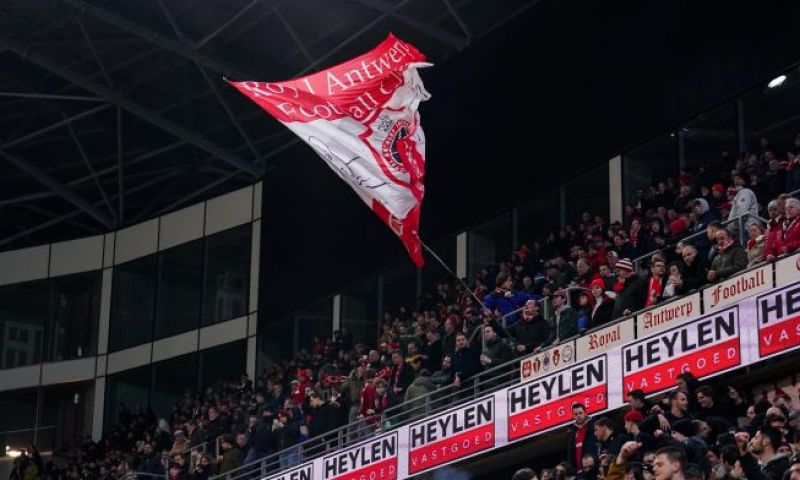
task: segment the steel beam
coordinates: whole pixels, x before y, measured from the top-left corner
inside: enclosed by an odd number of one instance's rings
[[[249,4],[245,6],[232,16],[219,27],[198,41],[194,43],[193,47],[196,51],[201,48],[223,31],[239,19],[262,0],[252,0]]]
[[[0,246],[6,245],[31,234],[63,222],[80,215],[83,211],[79,209],[72,212],[65,214],[46,222],[41,223],[35,226],[0,240]],[[128,193],[131,194],[151,187],[180,173],[180,171],[162,176],[131,188]],[[102,204],[102,200],[91,205],[96,208],[96,207]],[[114,200],[117,195],[112,195],[111,199]]]
[[[70,95],[45,94],[35,93],[13,92],[0,92],[0,97],[33,99],[50,100],[73,101],[100,102],[104,102],[105,100],[100,98],[88,96]]]
[[[430,36],[435,39],[460,51],[468,45],[468,40],[460,37],[438,27],[402,14],[397,13],[398,7],[380,0],[356,0],[361,4],[369,8],[392,17],[401,22],[413,28]]]
[[[178,41],[166,37],[155,31],[134,22],[109,10],[91,4],[83,0],[62,0],[63,2],[77,9],[82,13],[88,14],[152,42],[173,53],[200,63],[209,68],[233,78],[241,79],[258,78],[258,75],[245,72],[233,65],[207,56]]]
[[[89,158],[83,146],[71,125],[67,123],[67,127],[81,158],[92,176],[94,183],[105,203],[110,214],[116,218],[116,215],[108,197],[98,178]]]
[[[0,148],[4,149],[18,145],[49,131],[59,128],[74,121],[94,114],[106,109],[110,108],[111,105],[107,104],[103,104],[86,111],[80,113],[64,119],[48,126],[27,134],[23,136],[4,143]]]
[[[272,8],[274,12],[286,29],[299,49],[309,62],[313,62],[314,58],[307,49],[302,42],[292,26],[280,11],[278,7],[276,6]]]
[[[93,56],[99,67],[101,72],[105,78],[107,85],[112,88],[114,87],[113,81],[112,81],[104,64],[101,59],[89,34],[85,27],[83,20],[79,17],[75,17],[78,24],[82,34]]]
[[[470,29],[466,23],[461,17],[452,5],[450,0],[442,0],[445,5],[450,13],[461,29],[467,39],[471,39],[473,35]]]
[[[312,62],[301,71],[298,74],[298,76],[308,73],[340,51],[344,47],[349,44],[382,20],[398,11],[402,7],[409,3],[410,0],[402,0],[390,8],[368,23],[331,49],[324,55]]]
[[[105,215],[81,197],[44,171],[30,162],[22,158],[0,150],[0,156],[4,157],[6,160],[38,181],[86,213],[93,217],[107,228],[113,228],[113,224],[110,218]]]
[[[0,44],[7,47],[24,59],[73,83],[105,99],[119,107],[180,138],[185,139],[191,143],[237,168],[250,173],[252,177],[258,178],[261,173],[258,168],[252,164],[216,145],[186,128],[177,124],[166,118],[161,116],[104,86],[94,83],[76,72],[67,68],[36,52],[30,52],[28,48],[12,39],[0,34]]]

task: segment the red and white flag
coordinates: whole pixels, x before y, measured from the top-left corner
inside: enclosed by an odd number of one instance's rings
[[[414,46],[391,35],[371,51],[331,68],[303,77],[281,82],[244,81],[230,83],[308,143],[320,156],[400,238],[417,267],[424,264],[418,230],[421,203],[424,194],[425,140],[417,110],[420,102],[430,98],[418,74],[418,68],[430,65]]]

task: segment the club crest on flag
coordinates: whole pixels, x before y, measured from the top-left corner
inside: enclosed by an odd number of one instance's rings
[[[333,67],[307,76],[280,82],[243,81],[229,83],[303,139],[326,163],[384,222],[401,240],[417,267],[424,264],[418,230],[420,209],[424,192],[425,158],[425,137],[420,124],[418,104],[430,98],[418,74],[418,68],[430,65],[414,46],[391,35],[371,51]]]

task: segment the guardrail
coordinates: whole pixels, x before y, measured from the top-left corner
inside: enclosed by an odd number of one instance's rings
[[[479,395],[490,393],[520,382],[519,372],[520,358],[516,358],[506,363],[486,370],[463,382],[461,387],[457,388],[450,384],[417,398],[390,408],[379,415],[357,421],[287,448],[256,461],[212,478],[217,479],[237,480],[244,478],[262,478],[271,473],[286,469],[335,450],[355,444],[371,436],[397,428],[425,416],[432,415],[462,403],[473,399]],[[639,317],[649,311],[663,307],[667,303],[677,302],[709,287],[705,285],[700,288],[664,303],[640,310],[629,315],[561,341],[562,345],[593,333]],[[724,225],[736,224],[741,235],[744,230],[745,218],[753,216],[746,214],[724,223]],[[765,262],[737,273],[733,278],[764,267]],[[663,249],[635,259],[640,263]],[[701,232],[680,241],[691,244],[691,238],[706,234]],[[501,319],[501,324],[505,325],[505,317],[519,313],[519,309],[508,314]],[[773,264],[792,255],[785,255],[775,260]],[[770,286],[775,284],[770,277]]]

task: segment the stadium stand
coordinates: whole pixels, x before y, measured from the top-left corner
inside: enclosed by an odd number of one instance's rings
[[[45,478],[128,478],[169,475],[172,479],[204,479],[220,474],[242,475],[241,467],[267,458],[266,471],[277,471],[341,445],[385,430],[436,407],[499,387],[516,367],[517,359],[638,311],[720,281],[744,269],[800,250],[800,202],[795,196],[800,186],[800,147],[797,142],[785,155],[769,146],[736,158],[731,172],[684,172],[679,179],[668,178],[638,192],[635,204],[626,205],[626,221],[607,224],[603,217],[584,212],[579,221],[519,248],[498,263],[494,270],[482,269],[473,283],[476,298],[448,279],[417,299],[417,306],[385,313],[377,345],[356,344],[347,330],[337,331],[329,338],[314,337],[309,347],[261,372],[255,380],[235,372],[201,392],[189,392],[176,400],[170,418],[159,418],[149,409],[122,407],[115,426],[99,443],[87,438],[72,463],[62,467],[43,463],[36,450],[17,457],[12,478],[30,478],[34,470]],[[587,418],[576,405],[564,462],[536,474],[521,470],[513,478],[663,478],[664,469],[682,468],[689,478],[783,478],[785,471],[800,476],[800,449],[800,411],[790,409],[791,399],[779,396],[771,403],[746,397],[734,387],[718,392],[687,377],[679,389],[652,405],[634,392],[629,396],[630,408],[621,421]]]

